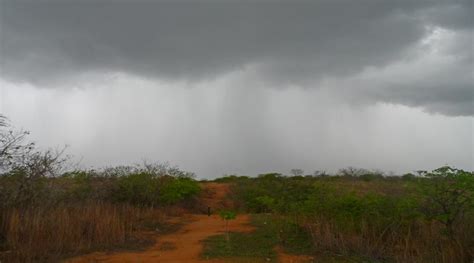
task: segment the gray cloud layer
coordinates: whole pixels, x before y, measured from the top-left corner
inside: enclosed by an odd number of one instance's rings
[[[194,85],[147,80],[136,76],[120,75],[115,79],[101,83],[95,82],[93,88],[39,89],[27,84],[0,83],[0,111],[10,117],[18,128],[24,127],[31,131],[32,138],[41,147],[68,144],[70,153],[82,160],[81,165],[98,167],[139,162],[143,159],[168,161],[207,178],[229,173],[253,175],[271,171],[287,173],[291,168],[302,168],[309,174],[315,169],[334,171],[342,167],[351,166],[378,169],[400,173],[421,169],[430,170],[446,164],[468,170],[474,169],[472,117],[451,117],[428,114],[418,109],[397,105],[380,104],[358,107],[345,103],[329,86],[316,89],[273,89],[265,87],[265,83],[255,80],[252,72],[236,72],[212,81]]]
[[[342,85],[358,100],[373,102],[381,101],[418,107],[448,115],[474,115],[473,98],[473,10],[472,1],[380,1],[370,0],[360,1],[338,0],[293,3],[207,2],[192,3],[178,2],[173,3],[104,1],[43,1],[37,2],[1,1],[0,28],[0,41],[1,77],[9,80],[30,82],[40,86],[48,86],[83,73],[123,72],[153,79],[197,81],[215,78],[223,74],[252,66],[269,86],[287,86],[318,87],[324,79],[335,79],[335,89]],[[408,81],[397,79],[397,74],[385,74],[384,77],[363,75],[367,68],[374,68],[382,71],[393,64],[416,60],[426,50],[419,44],[437,28],[442,28],[456,35],[455,46],[442,50],[441,55],[450,58],[448,62],[441,60],[434,66],[428,63],[414,66]]]

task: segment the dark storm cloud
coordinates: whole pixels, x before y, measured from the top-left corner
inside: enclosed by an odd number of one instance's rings
[[[472,69],[468,73],[465,67],[456,72],[446,72],[449,74],[441,74],[435,78],[424,81],[420,81],[420,85],[414,89],[409,83],[405,83],[395,86],[398,88],[387,89],[377,97],[381,100],[394,103],[398,103],[416,107],[423,106],[427,111],[437,113],[454,116],[474,116],[474,81]],[[455,78],[455,83],[452,82]]]
[[[414,47],[436,27],[443,27],[455,32],[459,31],[467,34],[467,46],[472,45],[472,1],[397,1],[389,0],[341,1],[337,0],[293,3],[207,2],[191,3],[179,2],[169,3],[125,1],[42,1],[38,2],[6,1],[1,2],[0,63],[2,78],[18,81],[26,81],[44,86],[84,73],[125,72],[153,79],[183,80],[192,81],[213,78],[222,74],[248,67],[255,67],[262,79],[272,86],[294,84],[306,87],[317,86],[318,81],[325,78],[347,78],[358,74],[368,67],[382,68],[396,61],[410,59]],[[464,75],[459,80],[451,77],[442,84],[421,80],[416,83],[411,83],[408,91],[394,94],[394,87],[380,88],[378,96],[367,96],[378,100],[427,107],[435,103],[438,112],[449,114],[472,114],[472,110],[465,110],[467,97],[458,91],[466,91],[471,94],[473,81]],[[455,68],[472,67],[472,50],[458,49],[449,52],[459,57]],[[445,96],[451,88],[459,95]],[[386,87],[391,80],[379,84]],[[433,83],[434,88],[425,88]]]
[[[436,6],[423,10],[422,15],[425,21],[437,25],[442,25],[445,27],[455,29],[472,29],[474,23],[473,14],[473,1],[469,0],[464,0],[462,1],[454,1],[450,4],[441,6]]]
[[[356,70],[366,65],[375,65],[389,61],[402,50],[419,39],[423,35],[424,27],[412,16],[415,5],[401,6],[394,4],[357,4],[348,2],[313,4],[268,4],[204,3],[196,4],[185,3],[115,2],[86,2],[72,1],[48,4],[43,1],[39,3],[3,4],[2,19],[2,54],[3,68],[6,74],[35,81],[62,76],[71,72],[97,70],[116,70],[154,77],[185,78],[205,77],[236,69],[252,63],[262,64],[271,71],[283,71],[286,78],[294,74],[299,78],[314,74],[344,73]]]

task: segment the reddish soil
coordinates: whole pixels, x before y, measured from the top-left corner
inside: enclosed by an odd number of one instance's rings
[[[282,263],[305,263],[316,262],[313,257],[304,255],[293,255],[287,254],[280,248],[277,249],[278,257],[278,261]]]
[[[178,219],[182,222],[191,222],[184,225],[179,231],[161,236],[157,237],[155,244],[151,247],[144,251],[126,252],[98,252],[74,258],[66,262],[73,263],[106,262],[128,262],[133,263],[138,262],[142,263],[147,262],[180,263],[211,262],[214,263],[227,262],[231,260],[207,260],[200,257],[203,247],[202,241],[210,236],[223,234],[225,229],[225,222],[217,215],[197,215],[187,214]],[[232,202],[226,201],[226,197],[229,192],[229,185],[216,183],[203,183],[204,192],[201,200],[203,204],[210,207],[214,210],[225,207],[229,207]],[[249,215],[239,215],[236,219],[229,222],[229,231],[236,232],[246,232],[250,231],[254,228],[249,225]],[[308,262],[308,257],[286,255],[278,248],[279,261],[288,263],[299,262]],[[244,261],[235,260],[239,263]]]
[[[183,226],[178,232],[157,237],[155,245],[145,251],[133,252],[114,252],[110,253],[104,252],[98,252],[75,258],[69,260],[66,262],[75,263],[98,262],[191,262],[226,262],[217,260],[204,260],[199,257],[203,247],[203,245],[201,241],[213,235],[223,234],[225,229],[225,223],[219,216],[214,214],[209,217],[206,215],[194,215],[188,214],[178,219],[183,222],[191,222]],[[225,207],[226,203],[225,199],[229,191],[229,184],[206,183],[202,185],[204,189],[201,201],[205,206],[209,206],[213,210],[220,208]],[[251,231],[252,227],[249,224],[249,219],[248,215],[239,215],[236,219],[229,222],[229,231],[240,232]]]
[[[203,246],[201,241],[212,235],[222,234],[225,228],[223,220],[217,215],[213,215],[209,217],[205,215],[187,215],[185,220],[192,220],[192,222],[186,225],[177,232],[159,237],[155,245],[145,251],[136,252],[114,253],[104,253],[100,252],[91,254],[70,260],[71,263],[102,262],[175,262],[226,262],[217,260],[205,260],[200,258],[200,254],[202,250]],[[248,224],[249,219],[247,215],[242,215],[229,222],[229,230],[237,232],[249,231],[253,228]]]

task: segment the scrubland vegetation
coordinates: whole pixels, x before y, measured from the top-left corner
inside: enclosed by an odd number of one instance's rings
[[[35,178],[23,171],[15,169],[0,176],[0,250],[1,256],[6,262],[15,261],[46,261],[57,260],[64,256],[100,249],[108,249],[127,246],[137,247],[137,243],[144,242],[137,234],[144,230],[162,230],[167,227],[164,221],[165,215],[179,214],[182,209],[200,209],[195,198],[200,190],[198,183],[187,174],[175,169],[170,169],[159,165],[157,171],[138,166],[136,167],[120,167],[99,172],[91,171],[76,171],[53,176],[42,176]]]
[[[253,224],[257,229],[250,233],[227,233],[221,236],[214,236],[205,241],[203,255],[207,258],[245,257],[250,258],[261,257],[275,262],[277,246],[288,253],[310,255],[324,262],[471,262],[474,258],[474,173],[445,166],[430,172],[422,171],[401,176],[386,176],[379,172],[351,168],[343,169],[333,176],[320,171],[306,177],[300,169],[293,169],[290,176],[273,173],[253,177],[241,176],[225,176],[214,181],[231,184],[231,196],[234,207],[220,213],[225,220],[235,219],[235,212],[253,214]],[[204,213],[208,210],[197,199],[201,189],[193,174],[165,164],[147,164],[92,170],[73,169],[63,151],[39,150],[27,140],[27,132],[14,132],[4,118],[0,118],[0,260],[4,262],[53,262],[75,255],[96,250],[144,247],[149,242],[146,230],[165,232],[170,226],[164,221],[167,215],[179,215],[182,211]]]
[[[234,242],[226,245],[222,237],[214,237],[208,241],[206,251],[208,255],[236,255],[248,251],[237,247],[252,244],[251,240],[260,240],[264,243],[271,243],[270,247],[279,246],[290,252],[314,255],[321,260],[341,262],[471,262],[474,258],[474,177],[472,173],[448,167],[442,167],[431,172],[419,171],[417,176],[410,174],[402,176],[385,176],[378,172],[350,168],[341,170],[338,174],[332,176],[322,173],[305,176],[284,176],[274,173],[261,175],[256,178],[241,176],[228,176],[215,181],[232,182],[235,201],[241,211],[255,214],[254,223],[257,227],[266,229],[250,234],[235,233],[231,238]],[[272,256],[272,250],[257,250],[254,255],[263,253]],[[261,248],[269,247],[261,244]]]
[[[99,249],[138,248],[150,241],[143,234],[145,230],[165,231],[171,227],[164,222],[164,215],[177,214],[184,209],[195,210],[200,208],[195,199],[200,190],[198,182],[193,179],[194,175],[166,164],[148,164],[110,168],[99,170],[74,170],[63,150],[58,151],[50,150],[43,151],[36,148],[33,143],[28,142],[28,132],[12,130],[4,117],[0,120],[0,262],[50,262],[60,260],[64,257]]]

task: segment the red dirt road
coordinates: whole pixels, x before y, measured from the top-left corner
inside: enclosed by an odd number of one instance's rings
[[[225,183],[215,183],[211,182],[209,183],[205,183],[201,184],[204,191],[200,198],[202,203],[206,206],[211,207],[211,209],[216,210],[223,208],[229,208],[233,206],[232,201],[227,198],[231,193],[230,189],[230,185]]]
[[[184,226],[177,232],[161,236],[156,239],[156,243],[150,248],[144,251],[134,252],[118,252],[114,253],[98,252],[75,258],[67,261],[71,263],[106,262],[162,262],[166,263],[179,262],[226,262],[217,260],[204,260],[199,257],[204,246],[201,241],[213,235],[223,234],[225,229],[225,222],[217,215],[213,215],[209,217],[206,215],[194,215],[188,214],[179,219],[183,222],[191,222]],[[204,189],[202,199],[203,204],[215,209],[225,206],[226,201],[226,197],[229,192],[229,184],[207,183],[202,185]],[[229,222],[229,231],[240,232],[251,231],[252,227],[249,224],[249,215],[239,215],[236,219]]]
[[[159,237],[156,244],[145,251],[138,252],[112,253],[95,253],[73,259],[67,262],[74,263],[99,262],[128,262],[132,263],[141,262],[152,262],[181,263],[188,262],[192,263],[197,262],[226,262],[218,260],[205,260],[200,258],[200,254],[204,246],[201,241],[212,235],[222,234],[225,228],[223,220],[217,215],[213,215],[209,217],[205,215],[187,215],[186,218],[193,221],[177,232]],[[237,232],[249,231],[253,228],[248,224],[249,220],[248,215],[239,215],[236,219],[229,222],[229,230]]]
[[[203,245],[202,241],[211,236],[225,233],[225,222],[217,215],[201,215],[187,214],[178,219],[182,222],[189,222],[176,232],[157,237],[156,242],[153,246],[144,251],[124,252],[98,252],[70,259],[65,262],[71,263],[88,263],[92,262],[121,263],[149,263],[153,262],[166,263],[187,263],[206,262],[214,263],[229,262],[229,260],[218,260],[216,259],[208,260],[201,258],[201,253],[203,249]],[[217,209],[230,206],[232,202],[226,201],[226,197],[229,192],[229,184],[207,183],[202,185],[205,191],[202,197],[203,204],[212,208]],[[249,224],[250,219],[249,215],[238,215],[236,219],[229,221],[229,231],[234,232],[247,232],[252,231],[253,227]],[[278,248],[279,262],[291,263],[295,262],[308,262],[306,257],[286,255]],[[260,260],[256,259],[252,261],[252,259],[244,260],[235,259],[231,262],[265,262],[265,258]]]

